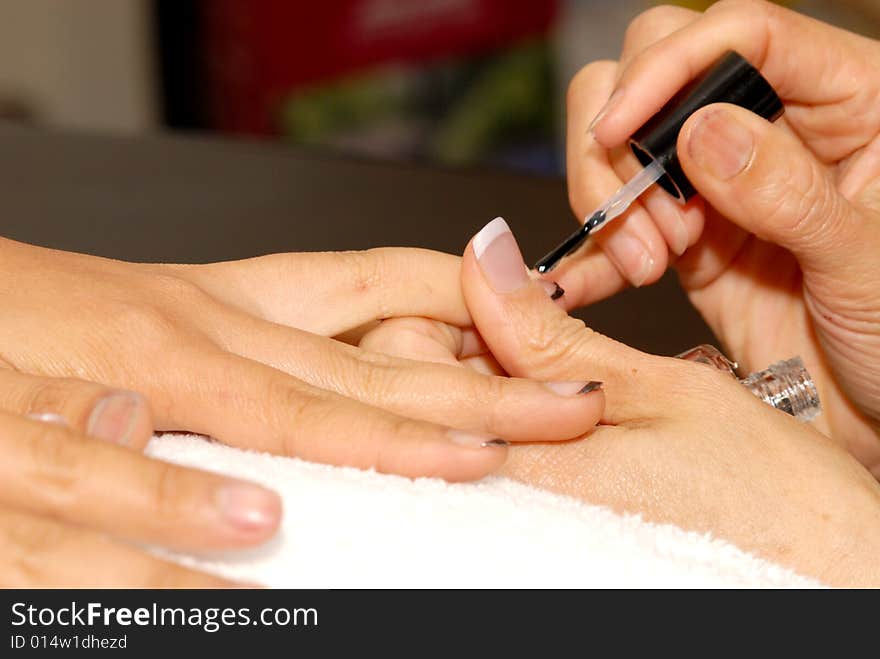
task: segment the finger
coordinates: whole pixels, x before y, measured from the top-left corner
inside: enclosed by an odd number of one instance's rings
[[[310,385],[270,366],[233,354],[218,351],[186,356],[180,370],[198,372],[198,377],[182,379],[176,386],[177,394],[169,402],[168,417],[174,425],[216,438],[230,445],[334,465],[348,466],[413,477],[437,477],[449,480],[474,480],[492,472],[504,461],[506,454],[504,438],[404,417]],[[390,371],[381,362],[383,356],[376,354],[373,368],[363,371],[369,379],[358,386],[382,388]],[[336,354],[329,359],[310,362],[311,376],[320,380],[323,372],[332,367]],[[417,383],[417,377],[399,383],[400,390],[410,395],[407,387]],[[313,350],[308,344],[297,344],[302,355]],[[421,401],[429,400],[438,392],[429,392]],[[281,328],[288,332],[297,332],[290,328]]]
[[[232,312],[215,325],[222,330],[221,344],[234,352],[278,369],[312,385],[402,416],[491,435],[510,441],[549,441],[575,438],[596,424],[602,409],[601,395],[579,395],[588,382],[539,382],[516,378],[494,377],[453,365],[394,358],[340,345],[335,341]]]
[[[405,359],[430,361],[458,366],[465,366],[485,375],[503,376],[507,375],[490,353],[482,340],[472,328],[464,332],[457,328],[446,325],[441,328],[436,326],[444,324],[422,318],[400,318],[386,321],[367,335],[359,346],[367,350]]]
[[[630,22],[625,33],[619,63],[619,72],[624,71],[631,61],[647,48],[673,33],[699,19],[703,14],[685,8],[672,5],[660,5],[649,9],[643,12]]]
[[[857,202],[869,208],[880,211],[880,134],[874,140],[842,164],[838,180],[838,188],[846,198]]]
[[[64,525],[60,523],[26,514],[0,509],[0,585],[5,588],[66,587],[199,588],[223,588],[238,587],[235,583],[221,578],[205,574],[162,560],[93,532]]]
[[[80,433],[125,447],[142,450],[153,434],[153,424],[150,410],[145,398],[134,392],[114,389],[91,382],[65,378],[51,378],[29,375],[6,369],[0,369],[0,410],[31,417],[36,419],[61,423]]]
[[[0,413],[0,421],[5,428],[0,467],[0,505],[78,525],[85,526],[127,539],[185,549],[209,549],[252,545],[268,539],[274,532],[280,520],[280,500],[273,492],[250,483],[157,461],[113,445],[91,441],[67,428]]]
[[[588,117],[593,117],[605,93],[613,84],[617,66],[611,62],[597,62],[581,70],[572,81],[567,96],[567,161],[569,197],[573,209],[581,224],[601,204],[624,183],[612,168],[606,151],[594,141],[585,128]],[[623,277],[636,286],[656,281],[665,271],[668,261],[666,243],[641,204],[635,202],[623,218],[619,219],[594,238]]]
[[[657,229],[660,240],[653,233],[642,236],[643,243],[663,245],[657,249],[667,248],[676,257],[681,257],[687,248],[697,242],[701,235],[705,220],[703,200],[696,196],[683,205],[656,184],[639,197],[638,202],[644,208],[651,220],[653,228]],[[642,165],[628,147],[619,147],[611,151],[609,158],[613,169],[621,181],[628,181],[642,169]],[[640,231],[641,227],[634,224],[633,231]]]
[[[401,317],[384,321],[368,333],[359,344],[360,348],[406,359],[429,361],[457,365],[459,360],[486,355],[489,349],[478,333],[472,328],[463,329],[442,322],[420,317]],[[439,347],[443,350],[435,355],[437,359],[431,359],[431,353]],[[430,345],[423,342],[427,340],[431,341]]]
[[[794,112],[802,138],[817,138],[810,145],[824,159],[839,159],[864,144],[869,135],[875,134],[880,121],[876,103],[863,89],[864,81],[872,81],[876,57],[869,57],[869,41],[762,0],[726,0],[715,5],[702,17],[646,48],[632,60],[622,73],[615,90],[594,127],[595,139],[608,148],[621,145],[683,87],[706,69],[727,50],[736,50],[761,70],[783,99],[799,106],[811,106],[808,113]],[[848,116],[859,116],[867,119],[848,136],[832,140],[814,130],[817,126],[846,125]]]
[[[768,122],[739,107],[728,105],[716,105],[704,109],[686,122],[679,139],[679,150],[684,170],[709,203],[730,220],[761,238],[786,247],[798,258],[809,286],[829,290],[842,285],[847,292],[862,286],[866,293],[875,288],[872,273],[880,242],[877,223],[866,220],[837,189],[831,173],[795,138]]]
[[[462,284],[465,297],[477,328],[501,365],[511,374],[536,378],[594,379],[604,381],[608,403],[603,420],[612,423],[659,411],[659,402],[645,399],[638,384],[638,373],[652,358],[587,329],[582,322],[569,316],[556,305],[548,304],[540,289],[527,278],[515,276],[523,261],[518,246],[504,221],[499,218],[487,225],[471,242],[465,252],[462,267]]]
[[[396,318],[384,321],[376,328],[367,334],[359,344],[362,349],[405,359],[459,366],[458,358],[461,353],[463,341],[461,331],[444,323],[423,318]]]
[[[460,326],[466,326],[471,323],[459,287],[460,257],[429,250],[405,248],[380,248],[362,251],[326,253],[277,254],[241,261],[195,266],[175,266],[179,272],[219,300],[248,313],[270,321],[326,336],[333,336],[372,321],[401,316],[421,316]]]
[[[562,299],[565,303],[565,308],[569,310],[588,305],[609,297],[627,288],[630,284],[613,264],[597,243],[591,242],[573,258],[563,259],[558,267],[553,270],[551,275],[566,292]]]
[[[441,363],[461,367],[465,366],[480,373],[491,376],[507,376],[475,331],[471,329],[464,332],[457,328],[424,318],[400,318],[384,321],[381,326],[368,334],[359,346],[363,349],[409,360]]]

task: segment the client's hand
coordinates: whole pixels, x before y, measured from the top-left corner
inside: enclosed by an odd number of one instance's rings
[[[581,219],[639,168],[624,141],[692,77],[728,49],[736,49],[762,70],[785,102],[788,111],[775,126],[735,106],[717,105],[703,109],[688,120],[679,138],[678,151],[683,168],[707,204],[698,198],[682,208],[660,188],[649,191],[624,219],[595,238],[601,248],[568,260],[553,275],[565,289],[570,305],[587,304],[620,288],[627,281],[638,285],[656,280],[674,258],[685,289],[733,358],[750,371],[799,353],[817,382],[825,410],[815,426],[844,445],[880,478],[880,293],[877,273],[880,233],[880,43],[831,27],[765,1],[730,0],[717,3],[704,14],[675,7],[658,7],[639,16],[628,28],[619,62],[597,62],[585,68],[573,79],[568,96],[568,175],[570,202]],[[593,127],[595,140],[586,130],[610,95],[611,99]]]
[[[124,542],[128,541],[174,549],[209,550],[246,547],[260,543],[273,535],[280,520],[281,504],[275,493],[250,483],[151,460],[124,446],[141,449],[152,434],[150,411],[143,398],[131,392],[115,390],[80,380],[35,377],[0,367],[0,587],[120,586],[131,587],[215,587],[235,584],[163,561]]]
[[[880,486],[858,462],[819,432],[762,403],[728,375],[701,364],[648,355],[594,333],[549,300],[541,286],[528,277],[513,236],[498,219],[476,236],[465,253],[462,269],[463,287],[470,312],[500,368],[516,376],[573,380],[595,375],[603,380],[608,403],[600,425],[580,441],[523,446],[513,449],[501,473],[548,489],[691,530],[708,532],[764,557],[834,585],[880,585]],[[377,347],[416,359],[421,352],[433,359],[453,359],[457,344],[435,321],[394,320],[363,338]]]
[[[401,315],[421,315],[462,327],[470,322],[459,288],[459,258],[423,250],[387,249],[360,253],[276,255],[245,261],[196,266],[134,264],[39,248],[0,239],[0,362],[25,374],[79,378],[140,392],[151,402],[157,429],[190,431],[210,435],[229,444],[325,462],[417,476],[438,476],[450,479],[475,479],[498,467],[507,455],[503,440],[571,438],[594,426],[603,408],[602,394],[577,395],[582,386],[497,377],[438,364],[417,363],[370,352],[330,337],[355,336],[375,320]]]

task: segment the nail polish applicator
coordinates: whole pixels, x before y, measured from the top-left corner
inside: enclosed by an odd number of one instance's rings
[[[716,103],[726,103],[738,105],[770,121],[774,121],[784,114],[784,107],[774,89],[755,67],[735,51],[729,51],[718,60],[704,73],[684,88],[629,139],[629,146],[644,168],[624,185],[592,214],[586,218],[585,223],[553,250],[536,263],[535,268],[541,274],[551,271],[563,257],[573,252],[590,236],[624,213],[635,200],[655,183],[683,204],[697,193],[695,189],[682,170],[677,153],[677,140],[682,127],[692,114],[703,107]]]

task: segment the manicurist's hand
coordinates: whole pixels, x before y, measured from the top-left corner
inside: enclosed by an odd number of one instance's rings
[[[541,286],[527,277],[498,276],[518,271],[523,259],[503,221],[496,220],[475,237],[463,256],[462,286],[475,324],[498,363],[512,375],[542,379],[576,380],[588,377],[603,380],[607,403],[601,424],[581,441],[515,447],[501,473],[546,488],[687,529],[709,532],[764,557],[835,585],[880,585],[880,485],[862,465],[823,434],[758,400],[733,378],[706,365],[645,354],[593,332],[548,299]]]
[[[122,586],[127,587],[221,587],[235,584],[163,561],[130,544],[135,543],[172,549],[198,551],[243,548],[259,544],[273,535],[280,521],[281,505],[276,494],[255,484],[148,459],[139,452],[153,433],[150,409],[140,395],[79,380],[38,377],[0,367],[0,587]]]
[[[620,61],[589,64],[572,81],[568,97],[568,184],[575,214],[582,219],[639,168],[624,142],[681,87],[728,49],[735,49],[757,66],[780,94],[787,110],[775,125],[734,106],[714,105],[697,112],[685,125],[677,146],[683,168],[701,195],[682,208],[660,188],[649,191],[624,219],[595,237],[598,246],[568,260],[551,275],[565,290],[569,306],[586,304],[630,284],[652,283],[674,261],[685,289],[731,355],[748,371],[799,354],[817,381],[825,412],[814,425],[844,446],[880,477],[880,292],[877,262],[880,240],[880,44],[759,0],[726,0],[702,14],[675,7],[658,7],[639,16],[627,30]]]
[[[564,439],[580,435],[595,424],[603,408],[602,394],[578,395],[584,383],[544,382],[493,376],[444,365],[396,359],[349,344],[379,320],[400,315],[427,316],[460,328],[471,323],[459,289],[459,258],[423,250],[387,249],[358,253],[278,255],[237,262],[198,266],[134,264],[45,249],[0,239],[0,360],[10,368],[29,375],[80,378],[137,392],[150,401],[156,429],[191,431],[208,435],[232,445],[319,461],[415,476],[437,476],[449,479],[476,479],[498,467],[506,457],[505,440]],[[125,434],[116,437],[116,444],[131,445],[132,438]],[[472,332],[458,330],[467,343],[476,343]]]

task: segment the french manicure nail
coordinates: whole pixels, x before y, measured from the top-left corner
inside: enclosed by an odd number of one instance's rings
[[[588,133],[595,136],[595,131],[599,123],[619,104],[623,94],[623,89],[616,89],[609,99],[590,124],[588,128]]]
[[[65,426],[69,425],[64,417],[55,413],[30,413],[26,417],[33,420]]]
[[[606,244],[606,252],[618,269],[634,286],[639,287],[647,280],[653,266],[654,261],[649,252],[641,240],[624,231],[619,231],[609,238]]]
[[[138,411],[140,407],[141,397],[134,392],[120,391],[109,395],[100,400],[91,413],[87,426],[86,434],[98,439],[125,446],[130,442],[132,433],[136,425]]]
[[[490,435],[470,432],[454,429],[449,429],[447,434],[454,443],[470,448],[481,448],[504,447],[510,445],[507,441]]]
[[[603,383],[595,381],[586,382],[582,381],[559,381],[555,382],[544,382],[543,384],[552,391],[560,396],[571,397],[591,392],[601,387]]]
[[[495,292],[504,294],[513,292],[528,284],[530,280],[520,249],[509,227],[503,218],[498,217],[487,224],[473,239],[473,249],[478,263],[489,285]]]
[[[271,491],[256,485],[240,482],[229,482],[220,487],[215,493],[215,501],[218,509],[224,520],[233,526],[243,531],[260,531],[274,526],[277,522],[280,515],[280,502],[277,494]]]
[[[544,289],[550,298],[550,299],[555,301],[563,296],[565,292],[563,288],[558,283],[542,279],[538,279],[539,283]]]
[[[707,112],[698,120],[698,124],[692,129],[688,145],[688,151],[694,160],[716,178],[723,181],[729,180],[744,170],[752,158],[754,147],[754,138],[751,131],[726,110],[714,109]]]

